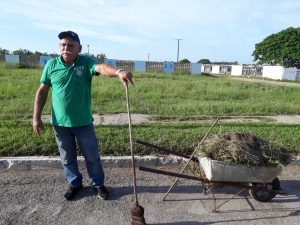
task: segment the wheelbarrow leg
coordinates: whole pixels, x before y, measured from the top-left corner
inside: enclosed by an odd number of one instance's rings
[[[231,198],[227,199],[221,203],[222,204],[217,205],[217,200],[215,196],[213,191],[211,192],[210,192],[213,197],[214,201],[214,209],[211,211],[214,213],[216,213],[219,208],[228,202],[233,199],[240,194],[245,191],[249,189],[246,188],[241,189],[240,191],[233,195],[232,196]]]
[[[210,128],[205,135],[198,144],[194,151],[190,156],[186,164],[182,170],[180,174],[183,174],[185,170],[189,164],[190,162],[193,158],[198,148],[199,147],[200,147],[202,143],[203,143],[206,138],[210,133],[213,128],[217,123],[219,120],[219,118],[216,119],[216,120]],[[165,195],[162,200],[164,201],[172,189],[176,184],[178,182],[179,178],[176,178],[176,179],[171,186]]]

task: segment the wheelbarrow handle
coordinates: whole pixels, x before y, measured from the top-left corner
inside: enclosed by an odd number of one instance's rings
[[[161,147],[153,144],[149,143],[139,140],[136,141],[136,142],[143,145],[153,148],[165,153],[171,154],[182,157],[188,159],[191,157],[189,156],[179,152],[173,151],[175,150],[170,150],[166,148]],[[196,162],[200,162],[199,161],[197,157],[192,157],[192,160]]]

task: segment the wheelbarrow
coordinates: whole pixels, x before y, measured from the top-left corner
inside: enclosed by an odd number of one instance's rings
[[[281,173],[281,169],[274,167],[248,167],[240,165],[229,165],[222,162],[203,157],[194,157],[195,151],[190,156],[162,147],[143,141],[137,139],[137,143],[157,150],[161,152],[178,156],[188,159],[186,164],[181,173],[177,173],[168,171],[140,166],[138,170],[176,177],[177,178],[166,194],[163,199],[164,200],[176,183],[179,178],[191,179],[192,180],[201,181],[203,187],[203,191],[205,194],[209,193],[213,196],[214,202],[214,208],[211,212],[217,212],[217,209],[234,198],[238,195],[247,190],[248,190],[250,195],[257,201],[262,202],[267,202],[274,198],[278,194],[287,194],[280,188],[280,182],[277,176]],[[215,185],[230,186],[242,188],[230,198],[218,205],[217,204],[217,200],[214,193],[214,189]],[[200,174],[196,176],[193,175],[183,174],[186,168],[191,161],[195,162],[195,165],[198,165],[200,169],[204,170],[205,175]],[[218,121],[218,118],[199,143],[197,147],[202,144],[202,143]]]

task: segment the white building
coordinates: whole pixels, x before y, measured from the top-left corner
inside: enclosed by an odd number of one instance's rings
[[[239,76],[242,75],[243,67],[242,65],[232,65],[231,70],[231,75],[235,76]]]
[[[269,66],[265,65],[263,66],[251,65],[247,66],[239,65],[215,65],[205,64],[204,66],[203,64],[201,69],[203,73],[217,74],[220,75],[225,74],[229,74],[233,76],[250,75],[259,76],[276,80],[300,80],[300,69],[292,68],[285,68],[282,66]]]
[[[300,70],[295,68],[285,68],[281,66],[263,66],[262,76],[268,78],[274,79],[277,80],[300,80]]]

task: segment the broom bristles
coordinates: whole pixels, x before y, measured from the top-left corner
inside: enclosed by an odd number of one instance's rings
[[[137,205],[131,209],[131,224],[134,225],[146,225],[146,223],[144,217],[144,208],[142,206],[138,205]]]
[[[131,209],[131,213],[134,217],[135,216],[139,217],[144,215],[144,208],[141,206],[136,206]]]

